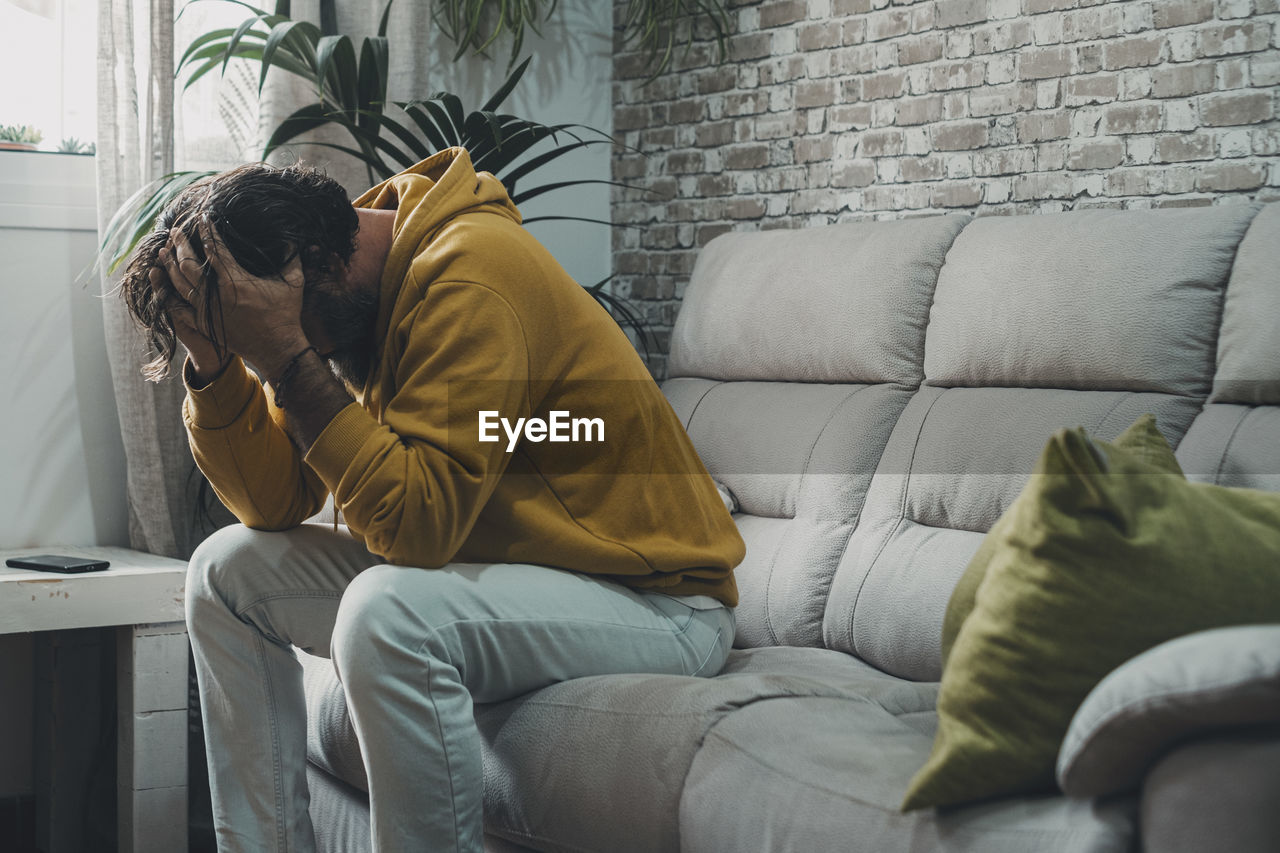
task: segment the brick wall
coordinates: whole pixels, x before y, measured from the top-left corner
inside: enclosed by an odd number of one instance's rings
[[[614,132],[627,147],[614,154],[614,179],[642,184],[652,192],[616,190],[613,208],[614,229],[615,290],[642,305],[663,350],[698,248],[728,229],[791,228],[842,221],[960,210],[981,214],[1109,207],[1163,207],[1280,198],[1280,0],[894,0],[727,0],[734,26],[730,62],[715,66],[713,43],[699,39],[669,72],[646,85],[639,55],[619,51],[614,59]],[[665,376],[665,355],[650,359],[655,375]]]

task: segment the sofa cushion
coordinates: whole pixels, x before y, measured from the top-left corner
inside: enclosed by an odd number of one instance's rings
[[[700,252],[671,338],[670,375],[697,376],[726,380],[758,380],[873,383],[896,382],[919,384],[924,331],[938,270],[953,239],[969,218],[955,215],[888,222],[850,223],[810,229],[720,235]]]
[[[1177,458],[1189,480],[1225,486],[1280,491],[1280,406],[1254,406],[1222,404],[1208,404],[1196,418],[1177,450]]]
[[[1211,402],[1280,405],[1280,337],[1275,331],[1280,325],[1280,287],[1276,286],[1277,271],[1280,267],[1280,204],[1264,206],[1253,220],[1238,249],[1222,314],[1221,331],[1218,346],[1217,368]]]
[[[909,780],[928,755],[936,718],[931,707],[936,684],[911,684],[911,692],[895,694],[891,703],[881,698],[787,697],[760,701],[726,715],[711,727],[689,771],[680,805],[679,850],[685,853],[768,850],[885,853],[932,850],[954,853],[1025,853],[1044,850],[1059,853],[1130,853],[1136,840],[1133,797],[1100,802],[1071,800],[1058,796],[1007,799],[958,810],[902,813],[897,809]]]
[[[1280,620],[1280,573],[1275,572],[1275,555],[1280,552],[1280,495],[1188,483],[1180,474],[1147,464],[1141,456],[1092,439],[1081,429],[1058,432],[1046,447],[1032,480],[992,534],[1000,539],[971,614],[960,627],[943,679],[939,698],[940,728],[930,760],[913,782],[903,807],[915,808],[971,802],[985,797],[1052,788],[1054,760],[1072,715],[1101,677],[1129,658],[1172,637],[1212,627]]]
[[[1175,444],[1201,408],[1198,399],[1151,393],[1002,388],[924,388],[914,395],[897,422],[866,497],[859,524],[837,570],[825,615],[824,633],[827,646],[852,653],[893,674],[920,680],[938,680],[941,675],[940,642],[945,611],[951,592],[990,527],[1010,505],[1026,483],[1046,440],[1058,428],[1082,425],[1103,438],[1113,438],[1145,412],[1154,412],[1165,435]]]
[[[1257,208],[1248,204],[1203,210],[1118,211],[1104,210],[1033,216],[976,218],[956,239],[940,273],[926,338],[924,370],[927,383],[948,386],[1011,386],[1146,391],[1202,396],[1208,393],[1214,367],[1222,299],[1236,250]]]
[[[887,437],[911,393],[898,386],[752,382],[721,383],[703,379],[680,378],[667,381],[663,390],[682,419],[708,471],[734,494],[741,514],[734,516],[747,547],[745,560],[734,570],[739,592],[737,646],[792,645],[821,646],[821,624],[834,566],[844,551],[861,512],[865,493]]]
[[[564,682],[508,702],[475,708],[484,748],[486,831],[535,848],[607,851],[670,851],[680,849],[678,816],[685,776],[707,728],[734,709],[765,699],[793,696],[851,697],[931,717],[935,688],[907,683],[840,653],[821,649],[776,647],[732,652],[722,674],[712,679],[643,675],[600,676]],[[367,783],[342,691],[329,661],[301,653],[308,709],[308,760],[356,790],[367,791]]]

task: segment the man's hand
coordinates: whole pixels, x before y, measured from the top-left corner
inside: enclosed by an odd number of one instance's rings
[[[277,379],[292,358],[310,345],[301,327],[303,276],[300,259],[295,257],[277,278],[261,278],[251,275],[240,266],[207,220],[202,219],[198,227],[200,241],[209,264],[217,276],[218,295],[221,311],[220,335],[227,350],[242,357],[263,372],[269,381]],[[217,358],[207,317],[193,307],[203,301],[203,289],[206,285],[199,260],[190,242],[180,229],[172,229],[168,245],[159,254],[174,289],[187,305],[172,312],[178,337],[188,349],[198,376],[207,380],[218,374],[226,365]]]
[[[150,284],[158,299],[168,312],[173,324],[175,335],[186,349],[196,376],[202,384],[206,384],[222,373],[230,359],[230,353],[225,351],[220,355],[212,340],[199,329],[194,309],[188,303],[173,295],[165,270],[159,267],[152,267],[149,272]]]

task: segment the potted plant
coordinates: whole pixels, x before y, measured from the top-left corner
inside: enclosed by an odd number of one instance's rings
[[[585,179],[528,185],[537,171],[563,156],[591,145],[614,144],[607,133],[573,124],[547,125],[498,111],[519,82],[530,60],[518,64],[496,93],[478,109],[467,110],[458,96],[441,91],[424,100],[388,102],[388,2],[384,8],[377,36],[359,41],[332,31],[332,20],[320,26],[242,4],[254,13],[237,28],[214,30],[195,39],[181,56],[176,73],[187,74],[186,87],[213,70],[222,71],[232,58],[248,59],[259,64],[259,94],[273,65],[310,82],[318,98],[282,120],[270,134],[262,153],[263,159],[301,134],[325,125],[339,126],[351,140],[349,145],[324,142],[302,143],[340,150],[357,158],[365,166],[371,183],[388,177],[445,147],[466,147],[477,170],[489,171],[502,181],[515,204],[570,186],[597,183],[627,186],[616,181]],[[139,190],[116,212],[102,235],[99,259],[112,272],[154,226],[155,218],[170,200],[195,181],[214,173],[205,171],[182,171],[167,175]],[[631,308],[605,290],[608,278],[587,288],[622,324],[636,332],[647,352],[647,337],[641,321]],[[546,219],[575,220],[610,225],[607,221],[567,215],[526,218],[525,223]],[[533,152],[534,147],[548,140],[552,146]]]
[[[43,138],[43,133],[31,125],[12,125],[0,125],[0,150],[35,150],[38,144]]]
[[[69,137],[62,140],[56,149],[57,153],[73,154],[80,155],[92,155],[96,153],[96,144],[92,142],[81,141],[75,137]]]

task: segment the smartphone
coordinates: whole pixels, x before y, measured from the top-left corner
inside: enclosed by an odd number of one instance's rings
[[[6,565],[10,567],[49,572],[66,573],[80,573],[106,570],[109,565],[108,561],[55,555],[35,555],[26,557],[12,558],[6,560]]]

